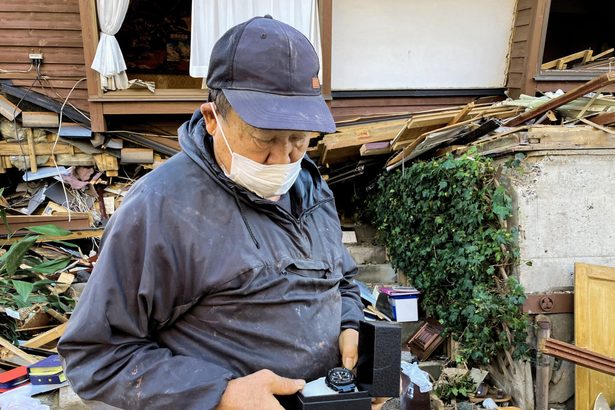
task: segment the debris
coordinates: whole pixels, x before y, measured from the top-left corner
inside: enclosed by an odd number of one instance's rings
[[[59,125],[59,119],[58,114],[50,112],[22,112],[21,116],[22,122],[22,126],[25,128],[43,128],[47,127],[52,128],[57,128]]]
[[[12,122],[22,111],[18,107],[11,102],[4,96],[0,95],[0,114]]]
[[[444,340],[442,336],[443,328],[438,322],[432,319],[428,319],[410,339],[407,343],[407,345],[411,352],[415,355],[422,361],[427,360],[433,352]]]
[[[572,362],[578,365],[604,373],[610,375],[615,376],[615,359],[568,343],[549,338],[546,338],[539,348],[541,352],[548,355],[564,359]]]
[[[12,343],[0,336],[0,345],[9,352],[16,356],[17,356],[26,361],[26,363],[30,364],[37,363],[38,359],[15,346]]]
[[[573,67],[576,69],[583,69],[588,67],[589,63],[593,63],[612,54],[615,48],[610,48],[593,56],[593,49],[584,50],[547,62],[541,65],[541,70],[555,69],[558,70],[564,70],[568,68],[568,63],[578,60],[582,61]]]
[[[508,121],[505,125],[512,127],[520,125],[543,114],[564,104],[570,102],[591,92],[598,90],[615,81],[615,73],[609,73],[604,74],[585,83],[564,94],[549,101]]]

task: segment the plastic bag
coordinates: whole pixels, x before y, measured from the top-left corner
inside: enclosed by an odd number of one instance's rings
[[[49,410],[49,406],[43,404],[37,399],[31,397],[19,396],[15,396],[8,399],[0,401],[0,409],[5,410]]]
[[[421,370],[417,363],[412,363],[402,362],[401,365],[402,371],[410,380],[414,385],[418,386],[421,393],[425,393],[432,390],[433,386],[429,378],[429,374],[425,371]]]

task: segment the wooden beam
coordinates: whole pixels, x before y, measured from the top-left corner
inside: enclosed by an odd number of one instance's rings
[[[546,70],[555,68],[559,70],[565,69],[568,63],[579,59],[583,59],[582,62],[585,63],[591,61],[593,52],[590,48],[590,50],[584,50],[550,61],[542,64],[540,69]]]
[[[36,151],[37,155],[49,155],[53,153],[56,154],[75,154],[75,149],[71,145],[60,143],[57,144],[54,151],[52,142],[43,142],[39,143],[36,143]],[[16,142],[12,142],[0,141],[0,156],[13,155],[22,155],[27,153],[26,147]]]
[[[595,61],[603,57],[605,57],[609,55],[615,51],[615,48],[612,48],[600,53],[593,56],[592,56],[590,61]]]
[[[28,128],[26,130],[28,150],[29,160],[30,164],[30,168],[33,173],[36,173],[38,170],[36,158],[36,153],[32,129]]]
[[[1,337],[0,338],[0,345],[16,356],[20,357],[28,363],[33,364],[39,361],[37,358],[26,353],[14,345],[9,341]]]
[[[550,338],[546,338],[539,347],[540,351],[545,354],[563,359],[584,367],[611,375],[615,376],[615,359],[574,345]]]
[[[328,99],[331,95],[331,80],[332,58],[332,13],[333,15],[332,6],[332,0],[321,0],[320,3],[322,9],[321,14],[322,18],[321,23],[321,34],[322,74],[323,82],[321,91],[323,96]]]
[[[96,238],[101,238],[104,231],[104,229],[88,229],[86,230],[72,231],[70,235],[60,237],[56,237],[40,236],[36,241],[37,243],[41,243],[57,241],[67,241],[83,239]],[[22,239],[24,235],[12,235],[10,238],[5,235],[0,235],[0,242],[3,246],[10,245]]]
[[[457,123],[463,119],[474,107],[474,102],[469,102],[471,103],[466,104],[459,112],[447,125],[453,125]]]
[[[580,118],[579,120],[584,123],[597,129],[605,132],[611,135],[615,135],[615,130],[608,127],[604,127],[604,126],[597,124],[584,118]]]
[[[525,65],[520,83],[520,88],[519,92],[522,94],[534,95],[536,88],[536,83],[534,79],[540,68],[540,63],[543,56],[544,40],[545,42],[551,0],[532,0],[532,17],[527,38],[527,56]]]
[[[24,343],[23,344],[24,347],[38,348],[43,346],[51,342],[60,338],[63,334],[68,324],[68,321],[57,326],[50,330],[38,335]]]
[[[0,94],[0,114],[9,120],[12,121],[23,111],[20,109],[5,97]]]
[[[36,92],[19,87],[15,87],[11,85],[10,81],[4,80],[0,80],[0,87],[2,91],[17,98],[23,98],[23,100],[30,102],[43,108],[54,112],[59,113],[63,102],[59,101]],[[63,110],[63,115],[77,122],[89,127],[90,123],[85,117],[70,106],[66,105]]]
[[[390,142],[386,141],[381,142],[375,142],[363,144],[360,148],[360,154],[362,157],[369,156],[388,154],[391,152]]]
[[[102,94],[98,73],[90,67],[94,58],[99,39],[98,24],[96,14],[95,2],[90,0],[79,0],[80,21],[83,41],[83,52],[86,68],[85,67],[88,93],[90,97],[100,97]],[[90,127],[94,132],[103,132],[107,131],[106,123],[103,112],[103,104],[89,101]]]
[[[45,111],[41,112],[27,112],[23,111],[22,114],[22,123],[23,127],[31,127],[35,128],[38,127],[47,128],[45,127],[53,128],[57,128],[59,125],[59,117],[57,113],[49,112]]]
[[[152,149],[148,148],[123,148],[121,151],[121,158],[120,163],[125,164],[150,164],[154,162],[154,153]]]
[[[613,123],[615,123],[615,112],[609,112],[607,113],[601,113],[594,116],[588,117],[587,119],[596,124],[601,125],[607,125]]]
[[[506,125],[510,127],[518,126],[547,112],[576,99],[586,94],[597,90],[611,83],[615,82],[615,73],[606,73],[585,83],[562,95],[551,100],[550,101],[509,120]]]

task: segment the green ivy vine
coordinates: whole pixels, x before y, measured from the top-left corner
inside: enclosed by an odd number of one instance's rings
[[[499,183],[498,170],[490,159],[476,155],[475,150],[458,157],[448,156],[432,160],[415,162],[411,166],[381,175],[367,200],[368,215],[378,229],[380,238],[386,246],[393,267],[406,274],[411,284],[422,292],[421,303],[427,314],[439,320],[446,330],[460,345],[458,360],[485,365],[501,351],[512,351],[517,358],[527,355],[528,347],[525,343],[529,321],[520,309],[526,297],[523,288],[509,272],[518,259],[518,247],[514,230],[507,229],[505,222],[512,212],[512,201],[505,188]]]

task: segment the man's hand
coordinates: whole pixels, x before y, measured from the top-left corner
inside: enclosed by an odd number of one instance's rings
[[[386,397],[379,397],[377,398],[373,398],[371,404],[371,409],[374,410],[380,410],[384,405],[390,398]]]
[[[341,356],[342,361],[342,365],[346,368],[351,370],[355,367],[358,360],[358,346],[359,334],[357,330],[351,329],[345,329],[340,333],[339,340],[339,345]]]
[[[283,408],[273,395],[290,395],[295,393],[303,388],[305,384],[305,380],[292,379],[284,378],[269,370],[261,370],[247,376],[231,380],[222,396],[219,404],[216,410],[283,410]]]

